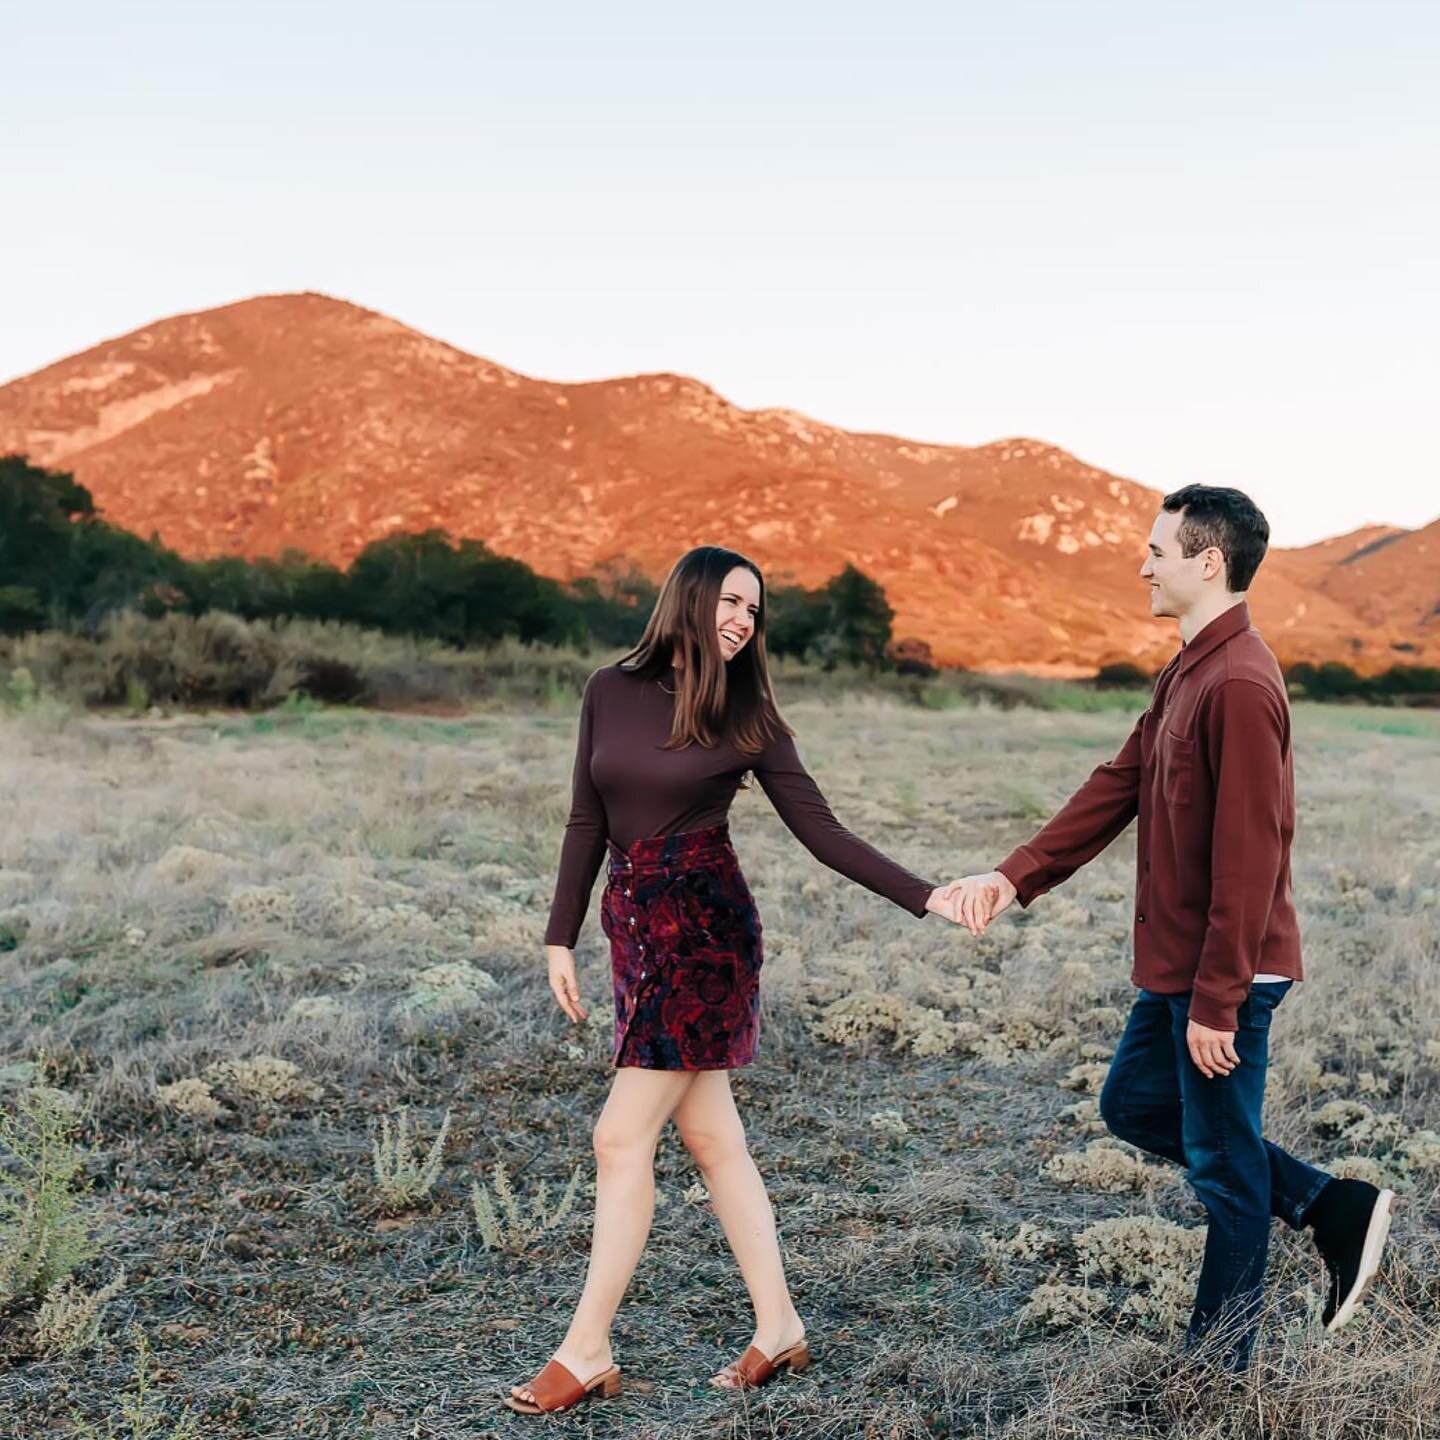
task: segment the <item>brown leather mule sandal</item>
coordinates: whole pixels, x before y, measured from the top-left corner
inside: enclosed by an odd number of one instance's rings
[[[766,1383],[783,1367],[788,1367],[793,1374],[805,1369],[812,1360],[807,1341],[802,1341],[770,1358],[753,1345],[749,1346],[740,1359],[726,1366],[710,1382],[719,1389],[750,1389]],[[730,1382],[722,1381],[721,1376],[734,1376]]]
[[[508,1407],[521,1414],[541,1414],[566,1410],[587,1397],[597,1393],[606,1399],[621,1393],[620,1367],[613,1365],[582,1384],[563,1364],[552,1358],[526,1387],[534,1397],[534,1404],[508,1394],[502,1397]]]

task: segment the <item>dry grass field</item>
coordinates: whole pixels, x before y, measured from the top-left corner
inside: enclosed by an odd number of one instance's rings
[[[449,1437],[874,1437],[1422,1437],[1440,1429],[1440,714],[1301,707],[1296,716],[1301,815],[1295,871],[1311,974],[1277,1015],[1268,1116],[1274,1138],[1320,1162],[1391,1179],[1402,1195],[1390,1265],[1362,1318],[1334,1342],[1317,1333],[1318,1262],[1304,1240],[1276,1227],[1269,1317],[1258,1368],[1248,1384],[1167,1378],[1161,1363],[1187,1306],[1201,1212],[1178,1174],[1102,1138],[1094,1102],[1128,1002],[1131,841],[1124,840],[1069,884],[976,941],[932,916],[921,923],[824,871],[791,839],[757,789],[738,798],[731,829],[767,926],[762,1058],[735,1081],[819,1363],[748,1397],[712,1391],[704,1379],[749,1338],[747,1303],[696,1174],[672,1133],[661,1145],[656,1228],[614,1337],[627,1393],[559,1420],[527,1421],[499,1407],[498,1391],[532,1372],[559,1339],[586,1263],[590,1128],[608,1084],[608,965],[593,917],[577,952],[593,1023],[574,1033],[548,997],[539,942],[567,804],[575,709],[565,697],[544,708],[443,719],[299,708],[267,716],[118,721],[34,707],[0,721],[0,1104],[8,1114],[76,1112],[92,1256],[75,1272],[77,1291],[92,1293],[125,1273],[92,1341],[30,1299],[0,1313],[0,1431],[3,1435]],[[923,872],[942,880],[994,862],[1119,743],[1132,717],[798,698],[787,710],[818,780],[847,824]],[[416,1163],[377,1187],[372,1145],[404,1118]]]

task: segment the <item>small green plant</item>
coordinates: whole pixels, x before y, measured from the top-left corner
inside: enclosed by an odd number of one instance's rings
[[[571,1211],[579,1186],[580,1169],[576,1167],[552,1211],[548,1182],[541,1179],[528,1210],[514,1191],[504,1162],[500,1159],[492,1168],[493,1199],[483,1182],[477,1181],[472,1185],[472,1208],[484,1247],[520,1255],[545,1233],[558,1227]]]
[[[149,708],[151,701],[150,691],[143,679],[133,675],[127,677],[125,683],[125,707],[132,714],[141,714]]]
[[[540,704],[547,710],[562,714],[566,714],[573,709],[577,699],[576,688],[570,678],[553,672],[547,672],[544,677]]]
[[[381,1118],[380,1135],[373,1141],[373,1163],[375,1184],[382,1205],[391,1212],[411,1208],[428,1195],[438,1177],[443,1161],[443,1152],[451,1121],[450,1110],[445,1112],[439,1131],[422,1159],[415,1139],[411,1136],[407,1111],[402,1109],[393,1124],[388,1116]]]
[[[123,1268],[109,1284],[94,1292],[83,1291],[70,1276],[51,1289],[37,1315],[37,1346],[44,1353],[52,1356],[81,1353],[92,1348],[97,1341],[107,1305],[124,1288],[126,1277]]]
[[[21,1091],[13,1111],[0,1116],[0,1303],[16,1299],[39,1299],[96,1252],[80,1204],[76,1183],[84,1162],[84,1153],[76,1141],[81,1115],[75,1100],[63,1092],[42,1084]]]
[[[173,1422],[164,1407],[152,1393],[151,1354],[146,1336],[137,1327],[133,1332],[136,1349],[135,1375],[130,1391],[119,1397],[118,1414],[108,1417],[103,1430],[83,1420],[75,1419],[73,1433],[85,1440],[200,1440],[202,1433],[195,1419],[186,1410]]]
[[[279,712],[285,716],[301,718],[324,713],[326,706],[323,701],[302,690],[292,690],[285,697],[278,708]]]
[[[21,711],[33,708],[38,698],[38,688],[29,667],[19,666],[12,671],[6,681],[3,692],[3,702],[10,708]]]
[[[1051,806],[1041,797],[1028,788],[1020,785],[1003,783],[996,788],[995,797],[1005,808],[1008,814],[1025,820],[1035,820],[1047,818],[1051,812]]]

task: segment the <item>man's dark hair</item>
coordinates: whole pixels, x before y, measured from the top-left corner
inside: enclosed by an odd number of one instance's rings
[[[1267,551],[1270,528],[1263,514],[1249,497],[1237,489],[1192,484],[1165,496],[1161,507],[1168,513],[1184,512],[1178,535],[1183,557],[1190,558],[1211,546],[1220,549],[1225,556],[1227,588],[1234,594],[1246,591]]]

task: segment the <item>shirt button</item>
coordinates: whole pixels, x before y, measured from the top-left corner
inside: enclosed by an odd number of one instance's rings
[[[1138,923],[1145,923],[1145,918],[1146,918],[1144,914],[1139,914],[1137,917]]]
[[[632,915],[629,919],[629,924],[633,927],[636,923],[636,918]]]

